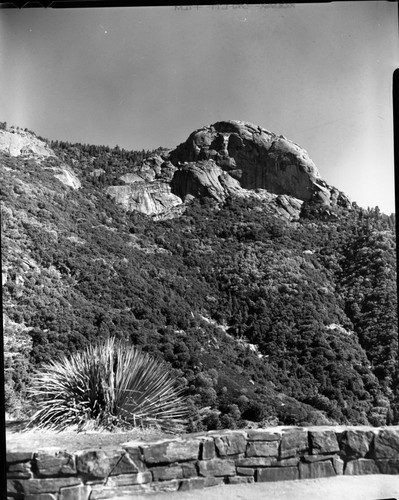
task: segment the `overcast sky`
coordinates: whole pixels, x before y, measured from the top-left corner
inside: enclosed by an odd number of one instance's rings
[[[193,130],[223,119],[245,120],[287,137],[306,149],[317,166],[323,179],[343,191],[354,201],[365,207],[378,205],[385,214],[395,211],[394,196],[392,105],[392,73],[399,64],[396,2],[356,2],[317,4],[293,4],[284,8],[256,5],[238,8],[204,6],[188,10],[165,7],[79,9],[4,9],[0,11],[0,120],[29,129],[46,138],[93,144],[118,145],[127,149],[152,149],[162,145],[171,148],[184,141]]]

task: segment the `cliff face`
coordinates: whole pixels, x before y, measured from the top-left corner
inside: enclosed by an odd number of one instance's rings
[[[170,160],[176,164],[187,161],[196,162],[203,160],[211,160],[231,177],[237,180],[242,188],[253,190],[258,188],[265,189],[275,194],[287,194],[302,200],[311,200],[314,191],[313,187],[314,181],[320,178],[316,167],[305,150],[281,136],[277,136],[269,131],[246,122],[236,121],[225,121],[194,131],[185,142],[170,153]]]
[[[155,156],[145,161],[133,172],[124,175],[119,179],[126,185],[108,187],[107,192],[117,203],[123,205],[126,210],[138,210],[149,215],[161,216],[172,208],[182,204],[183,211],[186,202],[191,197],[199,198],[210,197],[221,203],[230,197],[254,198],[270,204],[270,210],[279,213],[283,207],[284,216],[291,218],[298,216],[300,204],[304,201],[312,201],[329,206],[341,205],[350,207],[350,202],[346,196],[335,188],[327,185],[320,177],[318,170],[306,151],[295,143],[251,123],[240,121],[223,121],[194,131],[185,142],[162,156]],[[276,196],[284,196],[283,202],[276,203]]]

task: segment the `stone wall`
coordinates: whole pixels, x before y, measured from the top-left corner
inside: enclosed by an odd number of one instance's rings
[[[373,428],[367,427],[273,427],[275,428],[229,431],[216,431],[153,442],[129,442],[114,448],[85,449],[71,453],[60,450],[56,452],[47,450],[7,452],[8,499],[45,500],[91,500],[110,499],[125,495],[155,491],[184,491],[212,486],[224,483],[235,484],[327,477],[339,475],[382,474],[399,474],[399,427]]]

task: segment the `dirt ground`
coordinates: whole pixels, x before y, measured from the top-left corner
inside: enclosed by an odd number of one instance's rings
[[[26,422],[19,421],[6,423],[6,447],[7,451],[36,451],[46,448],[54,448],[71,452],[91,448],[101,448],[114,447],[126,442],[135,441],[148,441],[162,438],[173,437],[159,431],[151,430],[136,430],[128,432],[98,432],[90,431],[78,433],[74,431],[65,431],[59,432],[55,431],[26,429]]]

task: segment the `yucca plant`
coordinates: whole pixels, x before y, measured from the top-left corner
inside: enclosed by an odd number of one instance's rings
[[[190,412],[188,403],[172,377],[165,363],[154,358],[137,347],[122,343],[112,338],[68,356],[64,355],[58,360],[47,363],[34,373],[30,393],[40,407],[29,423],[41,428],[48,428],[60,430],[75,425],[80,431],[89,425],[98,429],[127,428],[154,425],[164,430],[184,429]]]

